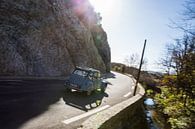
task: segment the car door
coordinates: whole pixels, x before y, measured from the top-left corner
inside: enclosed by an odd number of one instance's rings
[[[95,88],[96,89],[100,88],[101,84],[101,82],[99,72],[95,72],[94,74],[94,78]]]

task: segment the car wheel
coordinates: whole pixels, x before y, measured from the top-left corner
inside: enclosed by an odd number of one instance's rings
[[[103,85],[101,88],[101,92],[105,92],[105,87]]]
[[[107,85],[108,84],[105,84],[101,86],[101,92],[105,92]]]

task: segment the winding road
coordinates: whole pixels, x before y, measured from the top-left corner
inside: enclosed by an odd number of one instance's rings
[[[116,72],[111,73],[106,75],[109,84],[104,94],[97,91],[93,92],[91,96],[86,96],[85,94],[74,91],[70,92],[66,92],[63,85],[64,81],[62,80],[56,80],[40,79],[36,80],[28,79],[22,79],[16,80],[10,79],[8,80],[0,79],[0,125],[1,129],[17,129],[15,128],[24,129],[58,129],[62,128],[69,129],[75,128],[81,124],[87,118],[92,115],[108,108],[127,99],[132,96],[134,88],[134,79],[130,77]]]

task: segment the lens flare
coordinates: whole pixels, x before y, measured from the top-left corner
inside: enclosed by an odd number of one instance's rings
[[[118,7],[117,6],[118,0],[89,0],[92,5],[93,5],[96,12],[100,12],[101,14],[105,16],[112,15],[116,12],[114,11],[117,11]]]

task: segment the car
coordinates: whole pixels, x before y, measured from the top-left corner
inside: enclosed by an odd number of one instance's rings
[[[85,92],[88,94],[86,95],[91,95],[92,91],[94,91],[98,89],[101,89],[101,92],[104,92],[107,86],[107,82],[101,77],[101,75],[100,71],[92,68],[90,68],[76,67],[75,69],[70,76],[69,79],[66,80],[64,86],[65,84],[66,90],[71,91],[73,89],[80,92]]]

